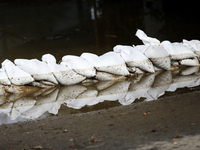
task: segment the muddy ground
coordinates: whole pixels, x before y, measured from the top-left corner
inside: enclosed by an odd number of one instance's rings
[[[128,106],[120,106],[86,113],[80,114],[74,114],[66,116],[55,116],[44,119],[40,119],[7,125],[0,125],[0,150],[17,150],[40,149],[55,149],[59,150],[72,149],[121,149],[125,150],[136,149],[149,149],[153,150],[166,149],[200,149],[200,96],[200,91],[191,92],[178,95],[172,95],[161,99],[148,102],[134,103]]]

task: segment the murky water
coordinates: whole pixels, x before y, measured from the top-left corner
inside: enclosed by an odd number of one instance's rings
[[[175,3],[170,10],[168,1],[153,1],[149,0],[137,1],[127,0],[107,1],[95,0],[87,1],[70,0],[66,1],[60,1],[56,2],[52,1],[25,3],[18,2],[0,3],[0,62],[6,59],[13,60],[17,58],[34,58],[41,59],[42,55],[46,53],[50,53],[54,55],[58,61],[66,54],[80,55],[84,52],[90,52],[100,55],[112,50],[113,47],[118,44],[131,45],[137,45],[142,43],[135,37],[135,33],[138,28],[143,30],[150,36],[155,37],[162,41],[166,39],[179,42],[183,39],[200,39],[200,22],[197,18],[195,11],[186,11],[185,6],[181,8]],[[199,77],[198,68],[190,68],[188,76],[180,76],[183,71],[188,72],[187,67],[177,73],[165,73],[158,75],[139,76],[135,79],[131,79],[127,81],[114,83],[112,82],[100,83],[90,86],[79,85],[80,92],[74,95],[66,94],[69,87],[56,88],[45,91],[39,90],[30,94],[24,95],[18,93],[1,97],[0,110],[0,124],[5,123],[10,123],[34,118],[50,116],[51,114],[62,115],[89,111],[108,108],[121,105],[127,105],[131,103],[156,99],[162,96],[167,96],[197,89],[183,87],[194,87],[199,86]],[[166,84],[163,80],[162,76],[166,76],[170,79]],[[111,90],[118,91],[116,94]],[[36,109],[38,113],[35,113]]]

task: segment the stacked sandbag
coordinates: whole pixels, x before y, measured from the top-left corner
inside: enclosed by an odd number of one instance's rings
[[[190,40],[190,41],[183,39],[183,45],[185,45],[187,47],[191,48],[196,55],[200,56],[200,41],[198,40]]]
[[[122,45],[116,45],[113,49],[113,51],[108,52],[100,56],[90,53],[84,53],[80,56],[68,55],[63,56],[61,64],[57,64],[54,56],[50,54],[46,54],[42,56],[42,61],[35,59],[15,59],[13,64],[10,60],[6,60],[2,63],[2,67],[0,70],[0,84],[3,86],[13,85],[2,89],[1,93],[3,94],[9,91],[11,92],[19,90],[9,90],[18,85],[29,85],[36,86],[44,88],[48,88],[49,86],[62,85],[68,86],[80,83],[84,84],[89,83],[100,81],[120,80],[124,80],[128,77],[136,74],[153,73],[162,70],[171,70],[173,66],[178,67],[181,65],[188,66],[199,66],[200,41],[194,40],[189,41],[185,40],[181,43],[172,43],[169,41],[165,41],[161,42],[155,38],[149,37],[141,30],[137,30],[136,35],[143,43],[143,45],[130,46]],[[182,72],[186,75],[188,73]],[[192,68],[191,71],[195,72]]]
[[[72,55],[67,55],[62,57],[62,62],[63,62],[71,69],[72,69],[79,74],[80,74],[87,77],[87,78],[91,78],[95,76],[96,75],[96,71],[93,65],[91,64],[87,61],[80,57]]]
[[[53,85],[58,84],[58,83],[50,69],[48,65],[44,62],[40,61],[36,59],[15,59],[14,62],[17,66],[18,67],[22,70],[30,74],[36,81],[40,81],[46,83],[44,84]]]
[[[165,70],[171,70],[171,61],[169,56],[170,56],[168,52],[162,47],[160,46],[160,42],[159,40],[155,38],[149,37],[141,30],[137,30],[137,31],[135,35],[145,44],[141,46],[136,46],[139,51],[140,51],[146,56],[150,59],[155,66]]]
[[[181,43],[176,42],[172,43],[168,41],[163,41],[161,44],[168,52],[170,55],[172,60],[176,60],[180,61],[181,66],[182,65],[191,66],[198,66],[199,64],[199,63],[195,57],[197,57],[196,53],[195,55],[191,48],[185,46]],[[187,60],[183,62],[182,62],[183,60]]]
[[[84,59],[89,62],[89,63],[94,65],[95,69],[97,70],[95,78],[98,80],[115,80],[122,79],[126,78],[123,76],[127,76],[129,75],[129,71],[127,69],[125,61],[117,54],[113,52],[108,52],[103,55],[99,56],[98,56],[94,54],[90,53],[83,53],[80,57]]]
[[[128,70],[127,70],[125,62],[120,56],[121,55],[119,55],[114,52],[108,52],[100,56],[99,57],[97,60],[95,68],[99,71],[102,71],[117,75],[126,76],[130,75],[129,74]]]
[[[123,59],[126,63],[128,67],[136,67],[148,72],[153,73],[155,72],[152,62],[141,52],[139,51],[135,48],[131,46],[128,46],[118,45],[113,48],[114,52],[118,53]]]
[[[34,81],[34,80],[29,73],[26,72],[22,70],[9,60],[7,59],[3,61],[2,66],[2,67],[5,71],[11,83],[15,85],[21,85],[28,84]],[[5,78],[5,75],[3,72],[4,76]],[[9,85],[9,82],[8,83]]]
[[[77,73],[73,70],[66,66],[64,62],[63,62],[60,64],[56,64],[56,60],[54,56],[50,54],[46,54],[42,56],[42,61],[48,64],[49,67],[56,79],[59,83],[59,84],[64,85],[70,85],[77,84],[81,82],[86,79],[86,77],[81,75]]]

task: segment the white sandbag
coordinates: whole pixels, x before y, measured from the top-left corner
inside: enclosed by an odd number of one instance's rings
[[[143,70],[148,72],[153,73],[155,72],[154,69],[152,62],[141,52],[135,47],[119,45],[118,45],[113,48],[114,52],[119,53],[120,55],[126,63],[127,65],[128,66],[133,67],[137,67]]]
[[[112,74],[125,76],[129,75],[129,71],[127,69],[125,62],[121,57],[120,55],[114,52],[108,52],[104,54],[98,57],[100,58],[97,61],[97,63],[95,67],[98,71],[102,71],[107,72]]]
[[[192,49],[196,55],[197,54],[199,57],[200,55],[200,41],[198,40],[194,40],[188,41],[184,39],[183,40],[183,45],[185,45],[187,47],[193,48]]]
[[[82,53],[80,57],[86,60],[91,64],[94,66],[96,66],[97,61],[99,57],[95,54],[89,53]]]
[[[161,43],[161,47],[162,45],[167,51],[170,55],[171,59],[176,60],[181,60],[183,59],[196,57],[198,55],[194,54],[194,53],[191,48],[187,47],[180,43],[175,42],[173,43],[172,43],[168,41],[164,41]]]
[[[7,85],[11,85],[11,83],[7,75],[5,70],[2,68],[0,70],[0,84]]]
[[[69,68],[74,70],[76,72],[82,75],[88,77],[86,78],[91,78],[95,76],[96,75],[96,71],[94,67],[94,66],[84,59],[80,57],[71,55],[67,55],[62,57],[62,61],[66,63],[66,64]]]
[[[37,80],[39,81],[43,81],[43,80],[51,82],[55,84],[59,84],[58,83],[50,69],[48,65],[44,62],[40,61],[36,59],[29,59],[31,60],[25,59],[15,59],[14,62],[19,68],[33,76],[33,77],[37,82]]]
[[[169,56],[169,54],[163,47],[156,45],[149,45],[145,51],[146,52],[143,52],[145,55],[146,56],[149,58],[154,65],[165,70],[171,70],[171,60]]]
[[[142,40],[142,42],[146,45],[159,45],[160,43],[160,41],[158,39],[150,37],[147,36],[142,30],[138,29],[135,35],[141,40]]]
[[[186,59],[180,60],[180,64],[182,65],[189,66],[199,66],[199,62],[197,58],[198,57],[193,57],[195,58],[192,58],[188,59],[190,58]]]
[[[29,73],[26,72],[22,70],[16,66],[14,66],[16,65],[9,60],[7,59],[5,60],[4,60],[2,64],[2,68],[6,71],[6,73],[12,84],[19,85],[23,85],[28,84],[34,81],[34,80]]]
[[[181,70],[180,74],[183,75],[188,75],[197,74],[199,71],[199,66],[195,66],[193,67],[187,67]]]
[[[79,83],[83,81],[86,77],[81,75],[77,73],[76,72],[65,65],[63,61],[61,64],[56,64],[56,60],[54,56],[50,54],[46,54],[42,56],[42,61],[48,64],[48,65],[50,69],[53,73],[57,81],[62,85],[71,85]]]

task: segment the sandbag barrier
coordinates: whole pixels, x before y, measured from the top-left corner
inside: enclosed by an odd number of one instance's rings
[[[19,119],[23,120],[24,118],[29,119],[35,119],[41,116],[46,112],[53,114],[57,114],[62,104],[70,108],[76,109],[80,109],[85,106],[89,107],[95,105],[104,101],[117,101],[123,105],[128,105],[139,99],[141,102],[141,98],[145,101],[149,101],[158,99],[162,96],[168,91],[168,96],[178,95],[173,92],[180,88],[188,87],[190,91],[191,90],[196,88],[199,89],[200,81],[200,76],[199,67],[187,67],[174,71],[161,71],[154,74],[140,74],[128,80],[120,81],[102,81],[88,85],[79,84],[67,86],[52,87],[44,88],[40,88],[29,86],[15,86],[18,90],[15,89],[15,93],[0,96],[0,125],[3,123],[9,123],[9,121],[14,120],[20,121]],[[24,88],[19,90],[19,87]]]
[[[161,42],[155,38],[149,37],[141,30],[137,30],[136,35],[144,43],[143,45],[131,46],[118,45],[113,48],[113,51],[108,52],[100,56],[90,53],[84,53],[80,56],[67,55],[62,57],[62,60],[60,64],[57,64],[54,56],[50,54],[46,54],[42,56],[42,60],[32,59],[15,59],[14,63],[7,59],[2,62],[2,67],[0,70],[0,82],[1,86],[6,86],[3,88],[1,88],[0,95],[4,94],[7,92],[12,92],[10,85],[30,85],[39,87],[43,87],[61,85],[72,85],[77,84],[83,82],[96,82],[104,80],[121,80],[135,74],[146,73],[154,73],[159,70],[170,70],[175,67],[182,66],[199,66],[200,45],[200,41],[194,40],[189,41],[185,40],[181,43],[173,43],[166,41]]]

